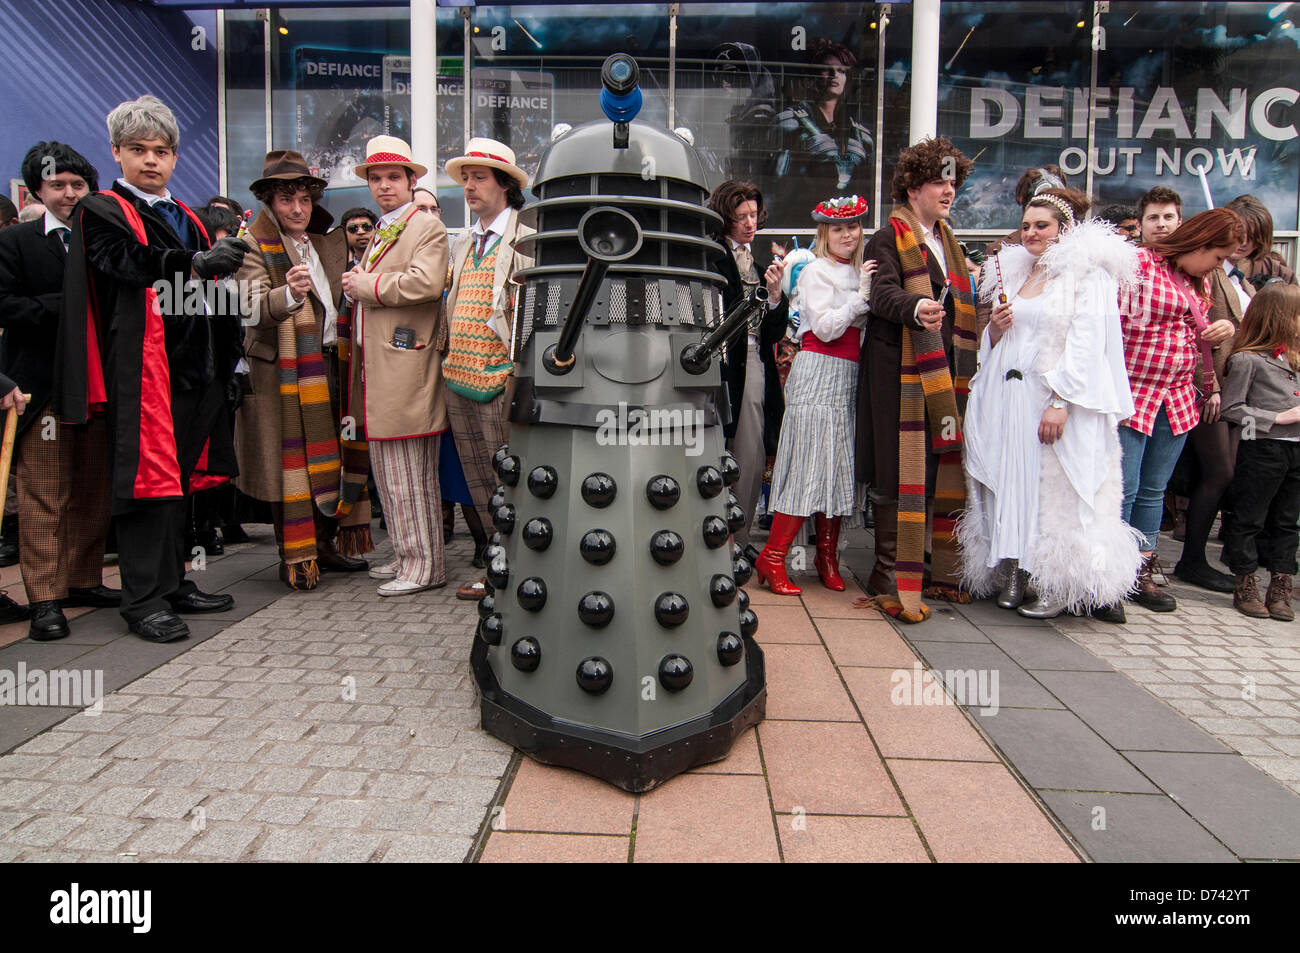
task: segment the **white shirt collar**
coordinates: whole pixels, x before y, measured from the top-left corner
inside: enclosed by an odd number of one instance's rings
[[[59,229],[70,228],[60,221],[48,208],[44,214],[44,231],[46,235]]]
[[[503,237],[512,211],[511,207],[508,205],[485,227],[481,219],[475,222],[473,229],[475,235],[481,235],[487,232],[491,232]]]
[[[129,183],[123,178],[118,178],[117,183],[147,203],[151,208],[159,202],[166,201],[174,201],[169,190],[164,190],[163,195],[155,195],[144,192]]]
[[[409,202],[396,209],[381,216],[376,224],[376,231],[381,228],[386,227],[401,218],[413,203]]]

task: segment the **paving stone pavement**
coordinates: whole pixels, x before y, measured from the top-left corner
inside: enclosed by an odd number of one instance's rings
[[[77,713],[0,758],[0,860],[393,861],[463,861],[469,856],[513,758],[512,749],[478,729],[478,708],[467,661],[476,617],[475,604],[455,599],[457,579],[471,577],[469,541],[458,537],[448,549],[448,587],[397,599],[380,599],[366,574],[328,575],[315,593],[288,593],[105,697],[102,714]],[[370,559],[388,559],[386,543]]]
[[[1090,619],[1062,617],[1052,622],[1057,629],[1139,683],[1281,783],[1300,794],[1300,623],[1250,619],[1233,609],[1231,594],[1215,593],[1180,582],[1171,575],[1182,545],[1163,533],[1160,550],[1178,606],[1174,613],[1154,613],[1131,603],[1126,609],[1128,623],[1122,626],[1103,624]],[[1220,546],[1213,542],[1207,552],[1213,567],[1225,571],[1218,559]],[[1267,584],[1267,573],[1260,572],[1261,592]]]

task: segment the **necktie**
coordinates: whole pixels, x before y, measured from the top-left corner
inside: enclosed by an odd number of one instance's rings
[[[66,252],[68,250],[70,243],[70,228],[66,227],[61,227],[56,230]]]
[[[739,273],[743,280],[751,281],[755,278],[753,260],[752,254],[748,246],[742,246],[738,245],[735,250],[735,257]]]
[[[485,232],[479,233],[476,237],[477,242],[475,255],[476,259],[481,259],[485,252],[489,232]]]
[[[1245,282],[1246,277],[1241,270],[1234,266],[1229,273],[1229,277],[1237,279],[1240,282]]]
[[[175,202],[165,200],[157,203],[153,206],[154,210],[171,226],[176,235],[183,243],[186,239],[185,217],[183,212]]]

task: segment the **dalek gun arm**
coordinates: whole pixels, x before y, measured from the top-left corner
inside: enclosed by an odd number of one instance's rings
[[[756,314],[765,307],[769,296],[765,288],[759,286],[751,289],[746,296],[736,303],[719,324],[707,333],[701,341],[683,348],[679,358],[683,368],[692,374],[702,374],[708,369],[714,356],[743,328],[747,328]]]

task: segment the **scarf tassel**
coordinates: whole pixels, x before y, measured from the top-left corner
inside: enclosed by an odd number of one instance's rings
[[[320,569],[316,557],[303,562],[291,563],[287,566],[288,583],[289,587],[295,590],[312,590],[318,585],[320,578]]]
[[[344,556],[353,557],[360,557],[375,549],[369,525],[343,526],[339,532],[336,543],[337,551]]]

